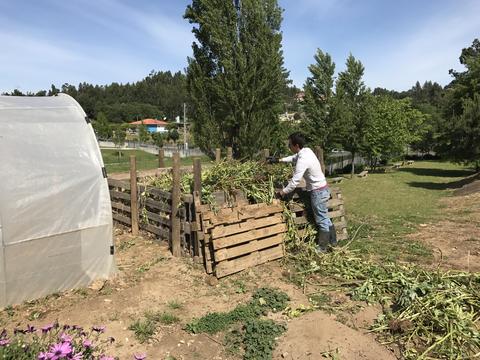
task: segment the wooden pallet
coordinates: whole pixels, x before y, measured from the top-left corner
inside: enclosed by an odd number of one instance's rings
[[[283,239],[287,229],[283,217],[283,207],[278,200],[271,204],[243,204],[230,208],[224,208],[215,212],[204,205],[200,205],[197,200],[197,232],[201,247],[207,273],[213,273],[219,278],[232,274],[263,263],[283,257],[284,253]]]
[[[335,226],[337,234],[337,241],[348,239],[347,223],[345,215],[344,201],[340,189],[336,187],[330,187],[331,197],[327,204],[328,208],[328,214]],[[303,234],[306,225],[314,219],[308,219],[308,214],[304,207],[304,204],[300,202],[294,202],[289,205],[289,210],[293,212],[295,216],[295,223],[300,234]]]

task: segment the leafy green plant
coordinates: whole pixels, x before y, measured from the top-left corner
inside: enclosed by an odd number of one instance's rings
[[[148,318],[146,319],[138,319],[130,325],[128,329],[134,332],[136,339],[141,343],[145,342],[152,338],[155,333],[157,328],[155,322]]]
[[[224,342],[229,352],[239,354],[243,348],[245,360],[261,359],[271,359],[272,352],[276,343],[275,339],[285,331],[286,327],[271,320],[264,320],[259,317],[266,315],[270,312],[282,311],[287,306],[289,299],[288,295],[280,291],[269,288],[260,288],[253,295],[250,301],[245,304],[240,304],[231,311],[222,313],[210,313],[199,319],[193,321],[186,326],[187,331],[195,333],[208,333],[212,334],[227,330],[236,325],[234,329],[228,332],[225,336]]]
[[[168,307],[173,310],[178,310],[183,308],[183,304],[176,300],[171,300],[173,301],[169,301],[167,304]]]

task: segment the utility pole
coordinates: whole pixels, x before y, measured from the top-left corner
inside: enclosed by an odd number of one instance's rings
[[[185,151],[188,150],[187,136],[186,127],[186,103],[184,103],[183,106],[183,111],[184,129],[184,149]]]

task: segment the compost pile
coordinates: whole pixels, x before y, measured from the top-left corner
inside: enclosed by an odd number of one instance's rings
[[[402,351],[404,357],[408,359],[463,359],[480,358],[480,274],[461,272],[450,272],[426,270],[416,266],[406,266],[393,263],[387,264],[379,264],[364,258],[354,251],[348,249],[348,245],[341,246],[326,254],[316,254],[314,243],[316,229],[309,224],[301,236],[297,231],[292,213],[285,207],[285,215],[288,230],[286,239],[287,259],[293,266],[300,277],[314,285],[319,276],[326,276],[333,281],[327,286],[346,289],[354,300],[382,303],[384,311],[371,330],[379,334],[385,344],[396,343]],[[286,164],[271,165],[250,161],[244,162],[230,161],[217,164],[202,173],[202,202],[212,203],[212,193],[221,190],[228,194],[237,189],[241,189],[252,203],[271,202],[274,196],[274,189],[283,186],[292,174],[292,168]],[[169,191],[173,181],[169,174],[161,177],[147,179],[147,184]],[[193,174],[184,174],[181,179],[183,192],[190,193],[193,186]],[[325,286],[319,281],[318,286]]]

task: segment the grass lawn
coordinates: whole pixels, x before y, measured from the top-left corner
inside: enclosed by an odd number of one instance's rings
[[[135,155],[136,157],[138,170],[145,170],[158,168],[158,156],[146,152],[141,150],[121,150],[121,156],[118,155],[118,150],[112,149],[101,149],[102,157],[108,173],[128,172],[130,168],[130,155]],[[193,164],[193,157],[189,157],[185,158],[181,158],[181,165],[184,166]],[[168,167],[172,166],[172,159],[165,157],[165,166]],[[202,164],[206,163],[211,161],[209,157],[203,156],[201,158]]]
[[[371,254],[387,261],[396,260],[401,260],[421,262],[432,260],[431,251],[422,244],[406,238],[407,234],[414,232],[420,223],[434,222],[442,217],[442,207],[439,201],[442,197],[449,196],[449,188],[459,187],[463,178],[474,173],[472,169],[446,162],[421,161],[401,168],[391,173],[377,174],[370,174],[365,178],[356,177],[345,180],[339,185],[346,200],[346,209],[350,227],[349,232],[351,236],[359,229],[358,233],[350,248],[360,250],[365,254]]]

